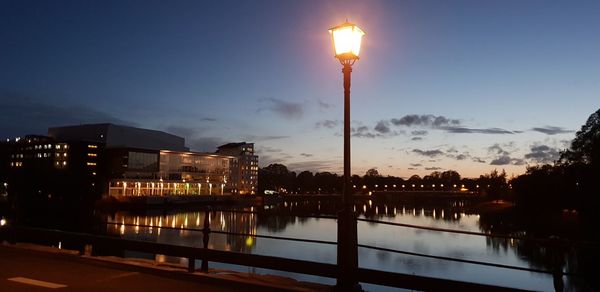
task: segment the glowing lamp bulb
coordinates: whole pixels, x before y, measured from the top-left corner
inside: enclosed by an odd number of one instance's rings
[[[354,24],[346,21],[346,22],[342,24],[329,29],[333,41],[335,57],[342,61],[348,61],[355,60],[359,59],[359,56],[362,38],[365,34],[364,31]]]

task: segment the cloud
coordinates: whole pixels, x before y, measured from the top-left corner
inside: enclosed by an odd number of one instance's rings
[[[336,107],[332,104],[325,102],[320,99],[319,98],[318,103],[319,108],[324,109],[328,109]]]
[[[505,150],[497,143],[491,146],[487,149],[489,153],[497,154],[508,155],[509,153],[509,152]]]
[[[204,118],[200,118],[197,120],[201,121],[214,122],[218,120],[216,118],[202,117]]]
[[[440,150],[429,150],[413,149],[412,152],[424,156],[431,157],[431,158],[439,156],[444,154],[444,152]]]
[[[265,98],[260,100],[264,105],[257,110],[257,112],[265,111],[270,111],[281,116],[282,117],[288,119],[298,119],[302,117],[304,112],[304,106],[300,103],[290,102],[279,99],[273,98]]]
[[[565,129],[561,127],[550,126],[546,126],[544,127],[537,127],[530,129],[533,131],[535,131],[543,133],[547,135],[554,135],[556,134],[571,133],[575,131]]]
[[[276,140],[290,138],[290,136],[260,136],[250,135],[247,135],[243,136],[242,140],[249,141],[261,141]]]
[[[315,127],[318,128],[330,128],[328,129],[334,128],[341,124],[341,121],[339,120],[324,120],[316,123]]]
[[[490,162],[490,165],[521,165],[525,164],[525,161],[523,159],[511,158],[510,156],[506,155],[501,155],[501,156],[495,159]]]
[[[445,132],[454,133],[468,133],[489,134],[512,134],[519,133],[519,131],[511,131],[499,128],[490,128],[478,129],[462,127],[441,127],[440,129],[447,131]]]
[[[486,163],[486,161],[480,158],[476,157],[472,157],[472,161],[474,162],[481,163]]]
[[[339,161],[335,160],[315,160],[313,161],[295,162],[286,164],[289,170],[294,171],[305,171],[305,170],[313,172],[318,172],[327,171],[338,172],[342,170],[342,166]]]
[[[301,153],[300,156],[306,157],[310,157],[315,156],[313,154],[305,153]]]
[[[464,154],[459,154],[454,157],[457,160],[464,160],[468,158],[468,156]]]
[[[364,138],[375,138],[381,136],[381,134],[376,134],[369,132],[369,128],[366,126],[359,126],[359,127],[351,129],[352,135],[353,137]]]
[[[552,148],[546,145],[535,145],[530,148],[531,152],[524,155],[524,158],[536,163],[542,163],[540,164],[548,163],[552,163],[558,159],[560,155],[558,149]]]
[[[186,137],[190,137],[192,136],[197,132],[193,129],[188,127],[176,126],[169,126],[165,128],[165,132],[179,136]]]
[[[419,163],[418,163],[410,163],[410,165],[414,167],[419,167],[423,165]]]
[[[372,131],[366,126],[359,126],[351,129],[353,137],[364,138],[386,138],[395,136],[400,135],[406,133],[403,131],[392,131],[389,126],[389,122],[384,120],[378,122],[375,126]]]
[[[259,146],[261,147],[256,147],[256,152],[257,154],[266,153],[281,153],[282,151],[282,149],[274,148],[267,146]]]
[[[436,167],[425,167],[425,170],[433,170],[433,171],[437,170],[441,170],[444,168]]]
[[[424,136],[428,134],[428,131],[424,130],[413,130],[415,131],[411,131],[411,134],[415,136]]]
[[[187,145],[192,151],[207,152],[212,152],[216,151],[217,147],[226,143],[227,143],[223,138],[219,137],[195,137],[197,138],[186,139]]]
[[[16,94],[2,94],[0,97],[0,133],[4,138],[13,137],[29,134],[37,134],[46,135],[48,127],[82,124],[97,123],[111,123],[132,126],[137,125],[132,122],[120,119],[112,115],[83,105],[69,106],[50,105],[46,103],[35,100],[29,97],[23,96]]]
[[[460,121],[456,119],[450,119],[443,116],[425,115],[419,115],[414,114],[410,115],[406,115],[398,119],[394,118],[390,120],[393,125],[400,126],[409,126],[407,127],[416,126],[421,126],[436,127],[454,125],[459,125]]]
[[[413,141],[419,141],[424,139],[421,137],[414,137],[410,139]]]
[[[374,130],[380,133],[385,134],[389,133],[390,132],[390,128],[389,127],[388,122],[384,121],[379,121],[374,128]]]

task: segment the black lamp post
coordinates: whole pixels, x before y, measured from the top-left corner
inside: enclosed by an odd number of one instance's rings
[[[338,214],[337,255],[337,260],[339,272],[337,279],[337,288],[342,291],[355,290],[360,290],[357,279],[356,274],[358,267],[358,256],[357,223],[353,208],[350,159],[351,155],[350,148],[350,92],[352,65],[359,59],[359,55],[362,37],[365,33],[357,25],[346,22],[329,30],[333,41],[335,56],[342,65],[344,93],[344,177],[342,209]]]

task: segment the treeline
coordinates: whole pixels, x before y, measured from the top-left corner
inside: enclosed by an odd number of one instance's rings
[[[600,109],[589,117],[587,121],[576,134],[569,149],[561,152],[559,160],[552,164],[529,167],[526,173],[512,180],[518,205],[530,210],[558,210],[582,212],[588,215],[598,216],[600,189]]]
[[[435,171],[422,177],[414,175],[408,179],[392,176],[381,176],[376,169],[369,169],[364,176],[353,175],[351,179],[354,193],[366,193],[374,191],[456,191],[465,190],[484,192],[493,198],[499,198],[507,196],[509,187],[505,170],[499,172],[495,170],[488,174],[482,175],[478,178],[462,178],[458,171],[450,170],[442,172]],[[283,194],[334,194],[343,192],[343,176],[329,172],[317,172],[303,171],[299,173],[289,171],[285,165],[279,164],[272,164],[259,170],[259,194],[265,191],[273,191]]]

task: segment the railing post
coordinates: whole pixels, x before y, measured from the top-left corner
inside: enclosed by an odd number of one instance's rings
[[[190,256],[188,259],[188,272],[191,273],[195,272],[195,258]]]
[[[565,249],[563,248],[559,238],[553,237],[550,245],[551,249],[552,271],[553,281],[553,285],[556,292],[560,292],[564,291],[563,272],[564,256],[563,252]]]
[[[207,211],[205,211],[204,226],[202,230],[203,234],[203,252],[204,250],[201,266],[201,271],[204,273],[208,273],[208,261],[206,257],[206,251],[208,250],[209,238],[210,230],[209,221],[209,217],[210,213],[207,209]]]

